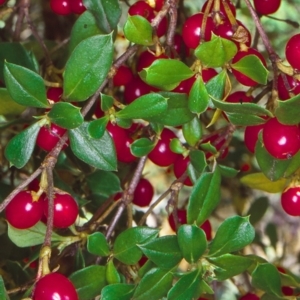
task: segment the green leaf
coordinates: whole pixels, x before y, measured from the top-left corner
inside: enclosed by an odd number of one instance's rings
[[[170,236],[164,236],[150,241],[146,243],[141,243],[138,245],[144,254],[160,268],[170,269],[176,266],[181,260],[182,256],[178,243],[177,237],[175,234]]]
[[[240,180],[241,182],[242,183],[248,186],[253,189],[257,189],[263,191],[271,193],[278,193],[282,192],[286,184],[287,180],[284,178],[274,181],[272,181],[266,177],[263,173],[254,173],[243,176]]]
[[[5,62],[4,65],[4,73],[5,83],[8,91],[12,99],[16,102],[21,105],[34,107],[41,108],[46,108],[50,106],[47,100],[46,95],[46,91],[43,78],[36,73],[28,69],[11,63]]]
[[[250,126],[259,125],[265,123],[265,119],[262,118],[256,115],[239,113],[226,113],[226,115],[231,123],[234,125],[239,126]]]
[[[5,286],[4,283],[2,276],[0,276],[0,300],[9,300],[9,298],[6,292]]]
[[[201,63],[206,67],[211,68],[223,67],[222,66],[233,58],[237,52],[237,47],[234,42],[227,39],[222,38],[213,34],[212,38],[210,41],[202,43],[195,49],[195,53],[196,57],[200,59]]]
[[[132,298],[132,300],[160,299],[166,295],[171,287],[172,286],[173,276],[171,272],[167,270],[163,270],[158,268],[154,268],[144,275],[136,289]]]
[[[59,102],[54,104],[51,110],[48,114],[48,116],[52,122],[58,125],[63,128],[69,129],[73,129],[80,126],[83,123],[84,119],[80,111],[80,107],[77,107],[69,103],[63,102]]]
[[[179,228],[177,235],[178,235],[178,243],[181,250],[183,256],[186,261],[192,264],[197,262],[199,258],[203,255],[207,248],[206,234],[205,233],[202,229],[194,225],[181,225]]]
[[[106,127],[109,121],[109,116],[105,116],[101,118],[94,120],[88,123],[88,132],[91,137],[95,139],[99,139],[103,137],[104,133],[105,133]]]
[[[108,256],[110,252],[109,246],[104,235],[100,232],[95,232],[92,234],[87,236],[87,250],[92,254],[99,256]]]
[[[196,115],[191,121],[186,123],[182,125],[182,132],[185,139],[187,143],[191,146],[195,146],[202,136],[202,126],[200,121],[198,117]]]
[[[190,159],[190,163],[188,166],[188,174],[194,184],[195,184],[198,179],[202,173],[206,169],[207,165],[206,157],[204,152],[199,150],[191,150],[189,155]]]
[[[168,104],[167,99],[159,94],[155,93],[151,93],[145,95],[138,98],[123,109],[117,112],[116,115],[117,118],[132,119],[143,119],[148,120],[159,115],[163,113],[167,110]]]
[[[257,268],[253,271],[252,276],[252,284],[253,286],[270,294],[272,294],[276,296],[282,296],[281,286],[281,282],[279,273],[277,269],[274,265],[268,263],[264,263],[257,266]]]
[[[233,168],[223,165],[219,165],[220,171],[222,176],[229,178],[233,178],[236,177],[236,176],[239,172],[240,171]]]
[[[72,151],[77,157],[86,163],[94,167],[107,171],[111,171],[116,170],[117,166],[117,162],[116,155],[113,142],[111,137],[106,131],[101,139],[94,139],[88,135],[87,128],[89,124],[85,122],[80,127],[68,131]]]
[[[120,180],[116,174],[108,171],[98,170],[85,177],[89,188],[92,192],[94,194],[100,195],[105,197],[107,198],[117,193],[118,192],[122,191]]]
[[[250,217],[250,223],[253,225],[259,222],[262,218],[266,212],[269,207],[269,199],[266,197],[259,197],[253,202],[246,215],[249,215]]]
[[[136,244],[142,244],[155,238],[158,234],[158,230],[146,227],[135,227],[126,230],[121,233],[116,239],[114,244],[113,251],[114,257],[116,258],[125,264],[135,264],[139,261],[142,256],[142,252]]]
[[[237,251],[243,248],[252,242],[254,238],[255,234],[254,228],[252,226],[249,222],[249,217],[232,216],[234,217],[227,218],[219,227],[216,233],[215,237],[212,241],[209,246],[209,256],[214,257],[220,256],[228,253]]]
[[[106,280],[108,284],[113,284],[120,283],[121,279],[119,274],[115,266],[114,265],[113,260],[110,260],[107,265],[106,270]]]
[[[231,67],[235,70],[236,70],[245,75],[256,82],[265,85],[267,84],[267,81],[269,72],[263,64],[261,60],[255,55],[247,55],[239,60],[239,61],[233,64],[231,64]]]
[[[100,94],[101,98],[101,109],[102,111],[106,111],[110,109],[112,106],[113,108],[114,102],[114,98],[111,96],[100,93],[102,94]]]
[[[214,106],[211,100],[213,99],[215,100],[219,100],[223,99],[224,95],[225,86],[226,80],[226,71],[224,70],[215,76],[206,83],[206,87],[207,91],[210,96],[210,98],[209,107],[214,108]]]
[[[131,152],[134,156],[139,157],[141,157],[148,154],[152,151],[155,146],[155,142],[152,141],[147,138],[142,138],[135,140],[130,146]]]
[[[169,146],[170,146],[171,151],[178,154],[182,154],[188,150],[182,145],[181,141],[177,138],[173,138],[170,142]]]
[[[11,241],[16,245],[21,248],[33,246],[42,244],[44,242],[46,231],[46,226],[43,222],[38,222],[37,224],[30,228],[26,229],[19,229],[15,228],[8,223],[7,222],[8,228],[8,235]],[[51,241],[54,242],[58,241],[60,242],[65,241],[68,237],[59,236],[59,235],[54,232],[53,232],[51,237]]]
[[[92,0],[83,0],[84,5],[87,9],[88,11],[92,12],[96,19],[98,26],[102,32],[109,33],[115,29],[116,29],[118,23],[121,16],[121,11],[122,13],[118,0],[112,0],[108,1],[104,0],[100,0],[96,1]]]
[[[216,276],[217,280],[222,281],[223,281],[237,275],[242,273],[248,269],[252,264],[253,260],[245,256],[234,255],[228,254],[224,254],[224,255],[217,257],[208,258],[209,262],[215,265],[217,268],[214,269],[214,273]]]
[[[13,165],[19,169],[24,167],[31,157],[34,149],[37,136],[40,129],[39,121],[28,127],[12,138],[7,145],[5,149],[5,156],[12,166]]]
[[[218,204],[220,199],[220,191],[221,177],[219,168],[215,168],[217,169],[213,172],[207,173],[209,172],[202,173],[200,177],[196,182],[191,192],[187,210],[187,219],[189,224],[193,224],[196,220],[197,225],[200,225],[207,219]]]
[[[142,79],[148,84],[164,90],[171,90],[175,88],[180,82],[195,75],[188,66],[182,62],[178,60],[174,59],[157,59],[147,68],[143,69],[139,74]]]
[[[281,101],[277,101],[278,105],[275,111],[275,115],[279,122],[283,124],[290,125],[294,125],[300,123],[300,95],[296,95],[296,96],[287,100]]]
[[[109,71],[112,64],[113,54],[113,43],[111,35],[95,35],[84,40],[77,45],[66,64],[64,75],[64,84],[63,88],[64,92],[64,97],[68,102],[83,101],[96,92],[105,79]]]
[[[295,173],[299,168],[300,166],[300,151],[298,151],[290,160],[290,162],[286,170],[285,169],[284,177],[288,177]]]
[[[199,288],[199,284],[201,280],[201,275],[198,268],[195,270],[182,276],[174,285],[170,290],[168,294],[168,300],[180,300],[195,299],[198,297],[195,297]]]
[[[131,15],[129,15],[124,26],[124,34],[125,36],[130,42],[141,45],[148,46],[152,45],[153,43],[152,37],[153,31],[152,27],[148,20],[143,17],[139,15],[129,16]]]
[[[272,247],[274,247],[274,249],[276,249],[278,241],[277,227],[276,225],[272,223],[268,223],[265,229],[265,233],[267,237],[268,237],[271,243]]]
[[[101,292],[101,300],[131,300],[134,292],[135,286],[131,284],[126,284],[119,283],[115,284],[112,284],[104,287]]]
[[[197,77],[190,91],[188,99],[188,106],[191,111],[191,112],[199,114],[203,113],[207,109],[209,102],[210,98],[205,85],[201,76]]]
[[[2,88],[0,88],[0,115],[4,115],[6,116],[13,115],[17,115],[23,112],[26,108],[27,107],[18,104],[14,101],[7,90],[8,89]]]
[[[75,286],[78,296],[79,300],[89,300],[94,298],[100,294],[103,287],[107,284],[106,279],[106,267],[97,265],[93,265],[77,271],[72,274],[69,278]]]

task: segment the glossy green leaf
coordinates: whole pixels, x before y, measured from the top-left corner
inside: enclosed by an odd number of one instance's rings
[[[148,154],[152,151],[155,146],[155,142],[154,142],[147,138],[142,138],[135,140],[130,146],[131,152],[134,156],[139,157],[141,157]]]
[[[159,94],[155,93],[151,93],[145,95],[138,98],[123,109],[117,112],[116,115],[117,118],[132,119],[143,119],[148,120],[161,114],[165,112],[168,107],[168,103],[167,99]]]
[[[266,227],[265,228],[265,233],[266,235],[269,239],[272,246],[275,250],[277,248],[278,238],[277,229],[277,225],[276,225],[273,223],[268,223]]]
[[[226,113],[226,115],[231,123],[234,125],[239,126],[250,126],[257,125],[265,123],[265,119],[262,118],[256,115],[240,113]]]
[[[121,16],[121,9],[118,0],[109,0],[111,1],[101,0],[96,1],[92,0],[83,0],[83,3],[86,8],[93,13],[97,21],[98,27],[99,25],[100,30],[106,33],[109,33],[116,28],[118,23]]]
[[[282,101],[278,101],[278,106],[275,112],[275,115],[280,123],[290,125],[298,124],[300,121],[300,109],[299,111],[300,103],[300,95],[296,95],[296,96],[287,100]]]
[[[46,95],[46,91],[44,81],[42,77],[33,71],[28,69],[11,63],[5,62],[4,67],[4,73],[5,83],[8,91],[12,99],[16,102],[21,105],[42,108],[46,108],[50,106],[47,100]]]
[[[114,257],[126,264],[135,264],[139,261],[142,256],[142,252],[136,244],[142,244],[155,238],[158,234],[158,230],[146,227],[134,227],[124,231],[119,235],[117,237],[114,244],[113,251]]]
[[[196,57],[200,59],[201,63],[206,67],[211,68],[223,67],[222,66],[233,58],[237,52],[237,47],[234,42],[227,39],[222,38],[218,36],[213,35],[211,40],[207,42],[202,43],[195,49],[195,53]]]
[[[94,167],[107,171],[111,171],[116,170],[117,166],[117,161],[113,142],[111,137],[106,131],[102,138],[98,139],[94,139],[88,135],[87,129],[88,125],[86,122],[79,127],[75,129],[69,130],[69,137],[72,151],[77,157],[86,163]]]
[[[256,82],[265,85],[267,84],[267,81],[269,72],[258,57],[255,55],[247,55],[239,60],[239,61],[233,64],[231,64],[231,67],[236,70],[250,78]]]
[[[105,116],[101,118],[94,120],[88,123],[88,125],[87,129],[90,136],[95,139],[99,139],[103,137],[104,133],[105,133],[106,127],[109,121],[109,116]]]
[[[131,284],[125,284],[120,283],[116,284],[112,284],[104,287],[101,292],[101,300],[131,300],[134,292],[135,286]]]
[[[151,25],[147,19],[139,15],[135,15],[131,16],[129,15],[124,26],[124,34],[127,39],[131,42],[137,44],[147,46],[149,46],[153,44],[152,36],[153,32],[152,26]]]
[[[182,132],[185,139],[187,143],[191,146],[195,146],[200,139],[201,139],[203,132],[201,123],[198,117],[195,116],[191,121],[186,123],[182,125]]]
[[[253,271],[252,276],[252,284],[253,286],[270,294],[272,294],[276,296],[282,296],[281,285],[280,277],[279,273],[277,269],[274,265],[267,263],[263,264],[261,264],[257,266],[257,268]]]
[[[214,269],[214,273],[216,276],[217,280],[222,281],[223,281],[237,275],[242,273],[248,269],[252,264],[253,263],[252,259],[249,258],[245,256],[234,255],[230,254],[225,254],[221,256],[209,258],[209,262],[218,267]]]
[[[106,111],[110,109],[113,106],[114,102],[114,98],[112,96],[106,95],[101,93],[101,109],[102,111]]]
[[[153,268],[147,273],[144,276],[139,283],[133,295],[132,300],[159,299],[165,296],[168,292],[172,285],[173,277],[172,273],[170,271],[157,268]]]
[[[189,154],[190,159],[190,163],[188,166],[188,174],[194,184],[196,182],[202,173],[206,169],[207,165],[206,157],[204,152],[199,150],[191,150]]]
[[[111,35],[95,35],[84,40],[77,45],[66,64],[64,75],[64,85],[63,87],[64,93],[63,97],[69,102],[79,101],[83,101],[96,92],[105,79],[112,65],[113,53],[113,43]]]
[[[99,256],[108,256],[110,252],[109,246],[107,241],[104,235],[100,232],[95,232],[92,234],[87,236],[87,250],[92,254]]]
[[[222,176],[229,178],[233,178],[236,177],[236,176],[239,172],[240,171],[233,168],[223,165],[219,165],[219,168]]]
[[[172,235],[170,236],[165,236],[149,241],[149,242],[138,245],[144,254],[160,268],[170,269],[176,266],[180,262],[182,258],[182,254],[178,244],[177,235]]]
[[[4,282],[2,276],[0,276],[0,300],[9,300],[8,293],[7,295],[5,287]]]
[[[209,105],[211,108],[214,108],[214,106],[211,100],[213,99],[215,100],[219,100],[223,99],[224,95],[225,86],[226,80],[226,71],[224,70],[215,76],[206,83],[206,87],[207,91],[210,96],[210,100]]]
[[[178,230],[178,243],[181,250],[183,256],[186,261],[192,264],[197,262],[199,258],[203,255],[207,248],[207,244],[206,235],[202,229],[195,225],[181,225]]]
[[[300,166],[300,151],[298,151],[298,153],[293,156],[290,160],[290,162],[288,166],[285,171],[284,176],[284,177],[288,177],[295,173],[299,168]]]
[[[148,84],[164,90],[171,90],[175,88],[180,82],[193,76],[194,74],[188,66],[182,62],[178,60],[174,59],[156,59],[149,67],[144,69],[139,73],[141,78]]]
[[[8,89],[2,88],[0,88],[0,115],[8,116],[11,115],[17,115],[23,112],[26,108],[25,106],[20,105],[14,101],[7,90]]]
[[[252,242],[254,238],[255,234],[254,228],[252,226],[249,221],[249,217],[232,216],[226,219],[219,227],[216,233],[215,237],[212,241],[209,246],[209,256],[214,257],[233,252],[240,250]]]
[[[72,274],[69,278],[72,282],[76,289],[78,296],[80,300],[89,300],[94,298],[100,294],[103,287],[107,284],[106,279],[106,267],[97,265],[93,265],[77,271]]]
[[[193,224],[196,220],[197,225],[200,225],[207,219],[218,204],[220,199],[220,190],[221,178],[220,171],[217,167],[214,172],[208,172],[202,173],[198,180],[195,183],[191,193],[188,205],[187,212],[187,219],[189,224]]]
[[[48,114],[48,116],[52,122],[58,125],[63,128],[69,129],[73,129],[80,126],[83,123],[84,119],[80,111],[80,107],[77,107],[69,103],[63,102],[59,102],[54,104],[51,110]]]
[[[182,144],[178,138],[173,138],[170,142],[169,146],[172,151],[173,152],[178,154],[182,154],[187,151],[185,147]]]
[[[19,133],[10,140],[5,149],[5,155],[6,159],[10,162],[10,164],[20,169],[20,168],[24,167],[31,157],[34,149],[37,136],[40,129],[40,126],[38,122],[36,122]]]
[[[253,225],[259,222],[265,214],[267,210],[269,207],[269,199],[266,197],[259,197],[253,202],[248,211],[246,215],[248,215],[250,216],[249,220],[252,225]]]
[[[241,183],[242,183],[248,186],[253,189],[256,189],[271,193],[278,193],[282,192],[286,184],[287,180],[284,178],[274,181],[272,181],[266,177],[263,173],[251,173],[253,174],[248,174],[244,176],[240,179]]]
[[[121,280],[120,275],[117,270],[115,266],[114,265],[113,260],[110,260],[107,265],[106,268],[106,280],[108,284],[113,284],[120,283]]]
[[[201,275],[198,268],[195,270],[182,276],[174,285],[170,290],[168,294],[168,300],[181,300],[194,299],[198,298],[197,292],[199,289],[199,283],[201,280]]]

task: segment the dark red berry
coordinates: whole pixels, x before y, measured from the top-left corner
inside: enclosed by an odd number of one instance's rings
[[[60,88],[51,87],[49,89],[48,87],[47,94],[47,99],[51,100],[56,103],[60,101],[63,93],[63,89],[59,87]]]
[[[162,54],[158,56],[156,56],[152,53],[148,51],[145,51],[140,54],[137,64],[137,72],[139,72],[143,70],[143,69],[148,67],[156,60],[162,58],[169,58],[164,54]]]
[[[227,97],[226,101],[232,103],[243,103],[252,102],[254,98],[252,97],[254,96],[249,95],[244,91],[238,91],[234,92]]]
[[[281,0],[253,0],[254,6],[257,12],[258,13],[264,15],[272,14],[276,12],[279,8],[281,4]]]
[[[280,159],[286,159],[290,158],[297,153],[300,147],[300,134],[298,125],[286,125],[282,124],[275,118],[270,118],[265,124],[263,130],[263,142],[266,149],[273,157]]]
[[[29,228],[33,226],[40,221],[43,215],[43,205],[42,201],[36,201],[33,199],[33,195],[31,191],[21,191],[15,196],[7,206],[5,210],[6,220],[14,227],[20,229],[25,229]]]
[[[139,261],[138,263],[141,268],[148,260],[148,258],[146,256],[142,256],[142,257]]]
[[[178,225],[182,225],[187,223],[187,211],[184,209],[177,209]],[[168,218],[168,220],[169,224],[173,231],[176,231],[176,227],[174,219],[173,214],[170,214]]]
[[[183,158],[185,157],[181,156],[174,162],[174,174],[177,179],[183,175],[187,170],[188,165],[190,161],[189,157]],[[185,185],[189,186],[193,186],[193,184],[190,178],[188,176],[183,183]]]
[[[135,190],[133,197],[133,204],[135,204],[141,207],[144,207],[149,206],[154,194],[154,190],[152,185],[147,179],[143,178],[141,178]]]
[[[288,188],[282,193],[281,198],[281,204],[283,209],[288,215],[295,216],[300,216],[300,186],[295,186],[297,187],[290,187]]]
[[[300,53],[300,33],[291,37],[288,42],[287,42],[285,51],[286,57],[287,60],[294,69],[296,69],[300,70],[300,59],[299,61]]]
[[[28,190],[31,191],[35,191],[35,192],[39,191],[40,187],[40,183],[39,180],[37,180],[36,178],[32,180],[28,186]]]
[[[97,118],[100,118],[104,116],[105,114],[104,110],[103,112],[102,110],[99,102],[96,102],[94,113]]]
[[[44,276],[40,279],[38,281],[35,285],[33,295],[33,300],[53,300],[57,299],[62,300],[77,300],[79,299],[75,288],[71,281],[63,275],[58,273],[51,273]]]
[[[82,0],[70,0],[70,7],[72,12],[76,14],[82,14],[85,10],[86,12],[86,7],[84,5]]]
[[[211,136],[207,138],[206,138],[201,142],[204,143],[209,143],[215,147],[217,151],[221,150],[226,140],[225,141],[225,136],[219,135],[220,134],[215,134]],[[227,156],[228,152],[228,147],[225,147],[227,148],[223,149],[219,156],[222,160],[223,159]],[[206,156],[206,159],[210,158],[213,154],[214,153],[207,152],[205,156]]]
[[[162,8],[164,4],[164,0],[156,0],[155,3],[155,9],[154,7],[155,11],[160,11]]]
[[[256,295],[252,293],[248,293],[246,294],[239,299],[240,300],[259,300],[260,298]]]
[[[247,126],[244,133],[244,139],[245,145],[248,149],[250,152],[254,153],[255,151],[255,146],[258,139],[258,135],[260,131],[264,128],[264,124],[259,124],[261,125]]]
[[[282,286],[281,290],[282,290],[283,295],[288,296],[293,296],[294,294],[294,289],[288,286]]]
[[[0,0],[0,5],[4,5],[2,4],[6,3],[7,0]]]
[[[233,15],[236,16],[236,12],[235,5],[230,1],[228,0],[226,1],[229,6],[230,9]],[[222,13],[223,18],[227,18],[227,15],[225,10],[224,5],[222,1],[219,2],[221,3],[220,10],[221,15]],[[208,1],[206,1],[202,7],[201,11],[204,13],[208,3]],[[212,4],[210,11],[211,14],[213,11],[213,6]]]
[[[210,222],[208,219],[199,227],[205,232],[207,240],[210,241],[212,238],[212,227]]]
[[[114,77],[113,78],[113,82],[114,86],[120,86],[128,84],[133,78],[133,74],[131,70],[128,66],[123,65],[119,67]]]
[[[71,13],[72,12],[71,9],[70,1],[74,1],[72,0],[50,0],[50,6],[53,12],[59,15],[67,15]]]
[[[280,100],[286,100],[291,98],[289,94],[289,91],[285,85],[282,73],[278,78],[278,95]],[[296,95],[300,94],[300,81],[297,81],[299,80],[293,78],[292,76],[286,75],[286,79],[289,85],[290,91],[291,94],[292,92],[295,96]]]
[[[124,97],[126,103],[129,104],[139,97],[144,96],[142,95],[148,94],[154,89],[141,80],[139,76],[135,76],[126,86],[125,84]]]
[[[128,11],[128,14],[132,16],[137,15],[139,15],[147,19],[149,18],[152,13],[153,15],[153,8],[147,3],[143,1],[138,1],[131,5]]]
[[[174,50],[177,52],[178,56],[187,57],[190,55],[190,50],[185,44],[182,37],[179,33],[175,33],[174,38]]]

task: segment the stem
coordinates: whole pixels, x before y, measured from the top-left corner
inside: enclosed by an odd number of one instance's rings
[[[178,15],[177,10],[177,1],[175,0],[169,0],[169,12],[170,20],[168,29],[166,37],[166,45],[172,48],[174,44],[174,37],[176,29]]]

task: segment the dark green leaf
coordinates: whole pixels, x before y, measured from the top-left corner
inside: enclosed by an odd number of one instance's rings
[[[178,230],[178,243],[181,250],[183,256],[186,261],[192,264],[197,262],[199,258],[203,255],[207,248],[206,234],[205,233],[202,229],[194,225],[181,225]]]
[[[231,123],[237,126],[250,126],[257,125],[265,123],[265,119],[258,117],[260,116],[250,114],[238,113],[226,113],[226,115]]]
[[[284,297],[280,297],[273,295],[275,294],[270,294],[266,293],[264,294],[259,298],[262,300],[283,300],[287,299],[287,298],[283,296]]]
[[[79,270],[72,274],[69,278],[75,286],[78,296],[80,300],[89,300],[94,298],[101,293],[102,288],[107,284],[106,279],[106,267],[103,266],[93,265],[80,270]]]
[[[171,236],[164,236],[150,241],[146,243],[141,243],[138,245],[139,247],[145,255],[159,267],[162,268],[170,269],[176,266],[180,262],[182,258],[182,254],[179,247],[177,238],[176,234]]]
[[[186,123],[182,125],[182,129],[183,135],[185,139],[190,146],[195,146],[202,136],[202,127],[199,118],[195,116],[191,121]]]
[[[126,230],[121,233],[116,239],[114,244],[113,253],[115,258],[126,264],[135,264],[139,261],[142,256],[142,252],[136,244],[142,244],[155,238],[158,233],[158,229],[153,229],[146,227],[135,227]]]
[[[247,213],[247,215],[250,215],[250,223],[253,225],[260,221],[266,212],[269,206],[269,199],[266,197],[259,197],[253,202]]]
[[[133,295],[132,300],[160,299],[166,295],[171,287],[172,286],[173,276],[171,272],[167,270],[163,270],[158,268],[154,268],[147,273],[146,273],[139,283]]]
[[[88,10],[92,12],[96,19],[100,30],[106,33],[109,33],[116,28],[118,23],[121,16],[121,9],[118,0],[112,0],[108,1],[104,0],[100,0],[96,1],[92,0],[83,0],[84,5]]]
[[[209,106],[212,108],[214,108],[214,106],[211,100],[213,99],[215,100],[219,100],[223,99],[224,95],[225,86],[226,80],[226,71],[224,70],[215,76],[206,83],[206,87],[207,91],[210,96],[210,101]]]
[[[231,67],[236,70],[250,78],[256,82],[265,85],[267,84],[267,81],[269,72],[263,64],[261,60],[255,55],[247,55],[239,60],[239,61],[233,64],[231,64]]]
[[[113,142],[111,137],[106,131],[102,138],[98,139],[94,139],[90,137],[87,131],[88,123],[83,123],[80,127],[68,131],[70,140],[71,148],[75,155],[80,159],[86,163],[94,167],[104,170],[109,171],[116,170],[117,166],[117,161]]]
[[[106,268],[106,280],[108,284],[113,284],[120,283],[121,280],[120,275],[117,270],[115,266],[114,265],[113,260],[110,260],[107,265]]]
[[[134,292],[135,286],[131,284],[125,284],[120,283],[116,284],[112,284],[104,287],[101,292],[101,300],[131,300]]]
[[[276,225],[272,223],[268,223],[265,229],[265,233],[268,237],[270,240],[272,247],[274,247],[275,250],[278,242],[277,226]]]
[[[37,136],[40,129],[39,121],[28,127],[12,138],[7,145],[5,149],[5,156],[10,163],[18,168],[24,167],[31,157],[34,149]]]
[[[9,298],[6,292],[5,286],[4,283],[2,276],[0,276],[0,300],[9,300]]]
[[[131,42],[137,44],[147,46],[149,46],[153,44],[152,36],[153,32],[151,25],[148,20],[141,16],[137,15],[131,16],[129,15],[124,26],[124,34],[127,39]]]
[[[298,151],[291,159],[289,164],[284,174],[284,177],[290,177],[295,172],[299,169],[300,165],[300,151]]]
[[[195,55],[200,59],[203,65],[209,68],[214,68],[221,67],[233,58],[237,52],[237,47],[234,42],[227,39],[222,38],[218,36],[213,35],[212,39],[210,41],[202,43],[197,47],[195,51]]]
[[[109,246],[104,235],[100,232],[96,232],[87,236],[87,250],[92,254],[99,256],[108,256],[110,252]]]
[[[114,98],[112,96],[106,95],[101,93],[101,109],[102,111],[106,111],[110,109],[113,106],[114,102]]]
[[[255,234],[254,228],[252,226],[249,222],[249,217],[234,216],[225,220],[219,227],[216,233],[215,237],[212,241],[209,246],[209,256],[214,257],[220,256],[228,253],[237,251],[243,248],[252,242],[254,238]]]
[[[170,142],[169,146],[172,151],[173,152],[178,154],[182,154],[187,151],[185,147],[182,144],[178,138],[173,138]]]
[[[194,184],[196,182],[202,173],[206,169],[207,165],[205,154],[203,151],[197,150],[191,150],[189,155],[190,159],[190,163],[188,166],[188,174]]]
[[[148,154],[152,151],[155,146],[155,142],[152,141],[147,138],[142,138],[135,140],[130,146],[131,152],[134,156],[139,157],[141,157]]]
[[[11,63],[5,62],[4,67],[4,76],[7,89],[10,95],[14,101],[21,105],[42,108],[46,108],[50,106],[47,100],[46,95],[46,91],[44,81],[42,77],[36,73],[28,69]]]
[[[222,176],[229,178],[232,178],[236,176],[239,172],[240,171],[233,168],[223,165],[219,165],[219,168]]]
[[[296,95],[296,96],[287,100],[282,101],[278,101],[278,106],[275,112],[275,115],[280,123],[290,125],[298,124],[300,121],[300,109],[299,111],[300,103],[300,95]]]
[[[105,116],[101,118],[94,120],[88,123],[88,132],[91,137],[95,139],[99,139],[103,137],[104,133],[105,133],[106,127],[109,121],[109,116]]]
[[[64,97],[68,102],[83,101],[96,92],[105,79],[109,71],[112,64],[113,54],[113,43],[111,35],[96,35],[86,39],[79,43],[72,53],[66,65],[64,75]]]
[[[25,106],[20,105],[14,101],[8,92],[7,89],[3,88],[0,88],[0,115],[6,115],[4,116],[11,115],[17,115],[23,112],[26,108]],[[0,47],[1,49],[1,45]]]

